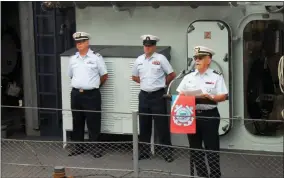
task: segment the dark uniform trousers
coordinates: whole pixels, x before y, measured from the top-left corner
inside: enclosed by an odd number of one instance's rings
[[[190,148],[197,149],[202,149],[202,142],[203,140],[206,151],[192,150],[190,151],[191,157],[191,170],[193,167],[192,163],[194,163],[198,176],[202,177],[219,178],[221,177],[220,166],[220,160],[219,153],[213,151],[219,151],[220,147],[219,138],[219,132],[220,116],[217,108],[210,110],[206,110],[196,111],[196,116],[198,117],[196,120],[196,134],[192,135],[188,134],[188,138],[190,146]],[[205,161],[205,156],[206,154],[210,171],[210,177],[207,168]],[[202,118],[202,116],[207,117],[215,117],[213,118]],[[192,170],[190,174],[193,174]],[[209,150],[214,150],[212,151]]]
[[[73,121],[73,125],[72,140],[74,141],[83,142],[84,140],[85,126],[85,122],[86,120],[88,130],[89,138],[90,141],[99,141],[99,139],[101,128],[101,113],[99,112],[77,111],[72,111]],[[99,90],[100,89],[85,90],[81,92],[77,89],[73,88],[71,92],[71,109],[78,110],[84,110],[101,111],[101,94]],[[97,145],[96,147],[92,144],[77,144],[76,149],[81,149],[77,151],[82,151],[88,149],[88,151],[90,151],[95,154],[99,153],[101,151]]]
[[[164,115],[167,114],[167,107],[166,100],[163,96],[165,92],[165,88],[157,91],[153,92],[140,91],[139,96],[139,111],[142,115],[139,115],[139,129],[140,133],[139,138],[140,142],[146,142],[147,144],[139,143],[140,158],[149,157],[151,152],[150,148],[150,144],[152,129],[152,119],[154,119],[154,125],[157,131],[160,144],[167,145],[171,145],[169,126],[169,116],[144,115],[142,113],[153,114],[160,114]],[[172,149],[163,147],[159,148],[165,159],[166,159],[172,155]]]

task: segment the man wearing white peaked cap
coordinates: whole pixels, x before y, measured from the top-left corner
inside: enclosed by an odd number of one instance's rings
[[[143,45],[146,46],[144,45],[149,46],[153,46],[157,44],[157,42],[161,41],[160,40],[157,36],[151,35],[143,35],[140,37],[143,41]]]
[[[140,84],[139,103],[139,113],[145,113],[152,114],[155,116],[147,115],[140,115],[139,118],[140,142],[150,143],[150,141],[152,130],[152,119],[154,119],[155,126],[158,133],[158,138],[160,139],[160,143],[164,145],[171,145],[169,123],[168,116],[157,116],[158,114],[167,115],[167,109],[166,100],[162,97],[165,93],[165,89],[170,82],[175,78],[175,73],[167,58],[163,55],[156,52],[156,44],[160,39],[156,36],[148,34],[149,35],[143,35],[140,37],[143,41],[144,50],[144,54],[139,56],[134,63],[132,74],[132,80]],[[151,157],[150,144],[145,145],[139,144],[139,159],[147,159]],[[169,162],[173,162],[172,149],[168,148],[163,155],[165,161]]]
[[[85,121],[87,124],[90,142],[95,142],[99,141],[100,134],[101,128],[101,112],[84,112],[72,111],[75,110],[84,110],[101,111],[101,98],[100,87],[104,84],[108,77],[108,74],[106,66],[102,56],[100,54],[96,53],[89,48],[89,43],[90,35],[85,32],[75,32],[73,36],[78,52],[70,58],[70,61],[68,70],[68,74],[71,79],[71,84],[72,88],[71,93],[71,105],[73,121],[72,141],[80,142],[84,142],[85,125]],[[85,148],[85,144],[77,143],[75,148],[71,150],[69,156],[73,156],[77,155],[82,154],[87,151],[91,153],[93,157],[98,158],[102,156],[102,150],[97,146],[93,146],[96,144],[88,144]]]
[[[190,73],[184,77],[177,89],[180,95],[184,95],[184,92],[194,90],[201,89],[203,93],[201,96],[207,102],[202,104],[197,102],[196,107],[196,133],[192,135],[188,135],[188,137],[190,148],[197,149],[203,149],[202,144],[203,142],[206,149],[209,150],[208,152],[193,150],[191,152],[191,160],[194,164],[197,171],[197,175],[200,177],[221,178],[220,161],[218,152],[220,148],[219,137],[219,133],[220,115],[217,107],[218,103],[226,100],[228,93],[223,76],[220,72],[214,70],[209,68],[212,58],[215,54],[214,50],[204,46],[195,46],[194,51],[195,69],[190,71]],[[210,177],[205,161],[205,155],[206,153],[210,172]],[[216,151],[214,152],[210,151],[211,150]]]

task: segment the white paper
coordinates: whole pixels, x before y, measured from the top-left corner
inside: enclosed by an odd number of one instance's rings
[[[185,96],[201,96],[199,95],[203,94],[202,90],[200,89],[196,90],[192,90],[182,91],[180,92],[184,93]]]

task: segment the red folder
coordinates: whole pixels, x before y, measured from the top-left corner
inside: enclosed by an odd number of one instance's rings
[[[170,129],[171,133],[180,134],[195,134],[196,132],[196,117],[195,119],[196,113],[195,114],[196,103],[195,96],[172,95],[171,110],[171,116]]]

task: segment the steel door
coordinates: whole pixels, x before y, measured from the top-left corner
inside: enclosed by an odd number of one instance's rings
[[[229,97],[227,101],[218,104],[218,109],[222,118],[220,124],[219,131],[219,135],[223,135],[229,132],[232,125],[232,123],[230,119],[231,115],[231,94],[230,96],[231,86],[230,64],[231,56],[231,36],[230,29],[226,23],[219,21],[198,20],[190,24],[187,31],[188,63],[191,61],[194,54],[194,47],[199,45],[208,47],[214,50],[217,53],[213,56],[213,60],[210,66],[210,68],[214,69],[222,73],[226,83],[229,93]],[[188,69],[192,69],[194,67],[193,62],[188,67]]]

